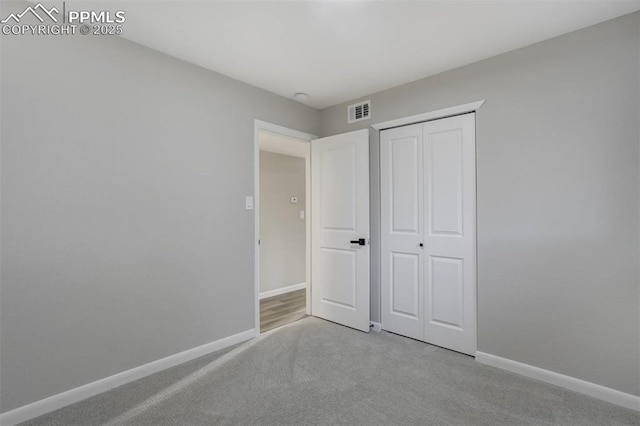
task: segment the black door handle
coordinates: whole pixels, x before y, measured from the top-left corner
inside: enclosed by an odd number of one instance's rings
[[[350,243],[353,244],[358,244],[362,246],[364,246],[366,243],[365,238],[361,238],[357,240],[351,240]]]

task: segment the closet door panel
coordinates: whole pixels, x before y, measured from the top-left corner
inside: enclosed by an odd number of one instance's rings
[[[424,266],[423,249],[419,246],[423,241],[424,230],[423,203],[423,184],[422,165],[423,157],[422,126],[421,124],[382,131],[380,140],[381,152],[381,246],[383,250],[381,261],[381,297],[382,303],[381,316],[383,329],[414,338],[423,339],[424,318],[423,311]]]
[[[424,341],[472,355],[476,352],[476,275],[475,212],[476,181],[475,166],[475,113],[425,123],[423,127],[424,149],[424,209],[426,213],[424,302],[425,316]]]

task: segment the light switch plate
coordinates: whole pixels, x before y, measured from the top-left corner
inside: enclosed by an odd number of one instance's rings
[[[252,196],[246,196],[245,201],[245,206],[246,210],[253,210],[254,206],[254,201]]]

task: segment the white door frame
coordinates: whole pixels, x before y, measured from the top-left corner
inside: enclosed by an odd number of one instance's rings
[[[486,101],[484,100],[474,102],[446,108],[397,119],[378,123],[371,125],[371,127],[379,131],[391,128],[419,123],[448,117],[477,111],[484,103]]]
[[[475,112],[484,104],[486,100],[480,100],[473,102],[422,113],[415,115],[373,124],[370,126],[374,129],[378,131],[378,141],[380,132],[386,129],[420,123],[449,117],[468,113]],[[477,274],[478,266],[477,233],[478,229],[476,224],[475,248],[476,262],[475,280],[476,284],[476,336],[477,336],[478,314],[477,304],[478,286]],[[378,256],[378,276],[382,279],[381,263],[381,258]],[[382,224],[380,220],[378,232],[378,239],[382,234]],[[382,283],[380,282],[378,290],[379,294],[379,300],[381,300],[381,295]],[[378,185],[378,191],[380,191],[381,182],[379,180]],[[476,206],[475,218],[477,223],[477,204]],[[476,178],[476,198],[477,196],[477,176]],[[476,144],[478,135],[476,130]],[[477,350],[477,337],[476,338],[476,352]],[[381,210],[382,206],[376,206]],[[381,324],[382,329],[385,324]],[[380,307],[380,315],[381,313],[381,305]]]
[[[260,131],[265,131],[302,140],[310,143],[311,140],[317,139],[317,136],[285,127],[256,119],[254,121],[254,287],[255,320],[254,324],[256,336],[260,336],[260,304],[259,300],[260,288],[260,250],[259,241],[260,231],[259,226],[260,222],[259,207],[259,161],[260,157],[259,136]],[[311,316],[311,301],[310,297],[311,289],[311,221],[310,217],[311,213],[310,178],[310,154],[305,157],[305,177],[306,183],[305,188],[306,194],[305,198],[306,202],[305,209],[306,213],[305,217],[306,239],[306,306],[307,314]]]

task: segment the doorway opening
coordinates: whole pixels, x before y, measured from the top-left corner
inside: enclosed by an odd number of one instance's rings
[[[256,214],[256,329],[260,334],[298,320],[310,314],[310,159],[310,141],[314,136],[256,120],[255,184]]]

